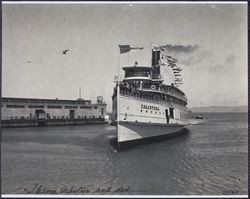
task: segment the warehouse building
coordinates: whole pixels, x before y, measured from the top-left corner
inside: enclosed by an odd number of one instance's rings
[[[31,119],[37,119],[41,113],[47,119],[90,119],[88,118],[95,119],[93,118],[100,119],[104,119],[106,114],[106,104],[103,100],[103,97],[99,96],[97,98],[97,102],[93,103],[89,100],[84,100],[80,98],[76,100],[47,99],[23,98],[14,98],[4,97],[2,98],[1,111],[2,120]]]

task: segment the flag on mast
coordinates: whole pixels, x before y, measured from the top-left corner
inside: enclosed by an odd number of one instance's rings
[[[183,70],[182,68],[178,67],[174,68],[173,67],[173,71],[177,71],[175,72],[179,71],[179,72]]]
[[[120,50],[120,54],[126,53],[131,51],[132,50],[140,50],[144,49],[144,48],[140,46],[126,45],[119,45]]]

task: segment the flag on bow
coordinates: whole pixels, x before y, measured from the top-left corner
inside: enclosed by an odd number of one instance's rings
[[[126,53],[131,51],[132,50],[141,50],[144,48],[140,46],[125,45],[119,45],[120,50],[120,54]]]

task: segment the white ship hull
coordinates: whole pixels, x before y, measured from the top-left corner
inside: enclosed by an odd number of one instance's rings
[[[129,143],[138,142],[142,140],[154,140],[155,138],[160,139],[160,137],[176,134],[182,130],[183,130],[184,126],[189,124],[187,118],[188,113],[188,109],[184,106],[177,105],[173,104],[161,103],[154,101],[146,100],[138,98],[131,96],[125,96],[119,95],[118,104],[116,96],[113,100],[113,112],[112,119],[117,125],[117,134],[118,148]],[[167,114],[168,116],[171,108],[173,114],[171,118],[167,118]]]
[[[144,141],[151,141],[158,140],[179,134],[181,134],[185,131],[182,131],[184,127],[184,125],[172,124],[165,125],[161,124],[154,124],[138,123],[120,122],[118,125],[118,137],[117,135],[118,143],[118,148],[122,148],[131,144],[135,143],[135,144],[140,142],[144,143]]]

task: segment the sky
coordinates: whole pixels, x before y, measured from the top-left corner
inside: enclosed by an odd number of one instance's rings
[[[247,63],[247,4],[158,4],[154,3],[148,4],[139,3],[109,4],[34,4],[3,4],[2,9],[2,97],[14,97],[74,99],[79,98],[79,87],[81,87],[81,97],[96,102],[96,96],[103,96],[107,106],[108,111],[111,111],[114,82],[114,76],[118,74],[118,67],[122,76],[123,73],[122,67],[132,65],[138,60],[138,65],[151,66],[151,45],[169,45],[173,47],[169,51],[169,55],[174,56],[183,69],[182,74],[183,83],[179,88],[186,93],[188,100],[188,107],[207,106],[224,106],[247,105],[248,72]],[[140,51],[136,51],[125,54],[119,54],[118,44],[140,45],[145,48]],[[188,46],[193,50],[183,51],[179,47],[188,48]],[[69,49],[66,55],[62,53],[65,49]]]

